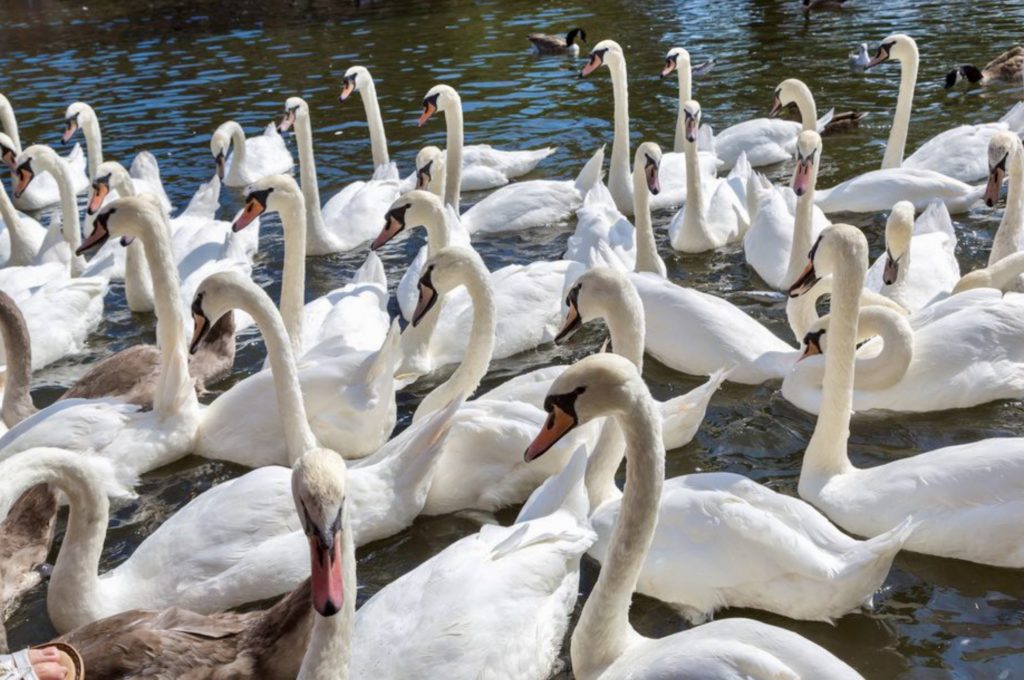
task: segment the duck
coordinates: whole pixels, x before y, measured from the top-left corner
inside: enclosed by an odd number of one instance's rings
[[[104,161],[101,130],[95,110],[89,104],[78,101],[68,106],[65,112],[65,125],[61,142],[66,145],[74,136],[78,130],[82,131],[86,141],[88,176],[89,183],[95,180],[100,164]],[[164,189],[157,160],[150,152],[139,152],[131,165],[132,180],[137,193],[149,193],[157,197],[166,211],[170,213],[173,207]]]
[[[1007,178],[1008,186],[1004,213],[993,239],[988,261],[990,267],[1009,256],[1021,250],[1021,235],[1024,230],[1024,149],[1020,137],[1012,133],[1003,131],[993,136],[989,144],[988,153],[989,174],[984,197],[987,207],[994,207],[998,200],[1003,180]]]
[[[582,203],[586,193],[600,179],[605,151],[602,146],[583,167],[574,181],[564,180],[528,180],[502,186],[474,205],[459,217],[467,233],[498,233],[532,228],[566,220]],[[418,124],[422,126],[436,112],[444,113],[449,125],[461,126],[462,116],[461,98],[455,88],[443,84],[432,87],[423,100],[424,109]],[[463,172],[461,164],[446,162],[445,201],[457,211]],[[462,136],[450,134],[446,149],[454,157],[462,157]]]
[[[855,70],[863,71],[871,60],[867,43],[861,42],[856,49],[848,54],[848,61],[851,67]]]
[[[886,222],[885,235],[885,254],[877,259],[867,273],[866,287],[892,299],[912,314],[938,299],[948,297],[961,277],[959,264],[955,256],[956,235],[948,212],[941,201],[933,202],[915,222],[913,203],[901,201],[894,205]]]
[[[441,84],[430,89],[422,104],[422,112],[416,124],[421,127],[436,111],[445,113],[446,137],[446,181],[444,204],[452,206],[456,214],[460,213],[460,191],[481,191],[505,186],[511,180],[531,172],[540,161],[554,153],[557,149],[550,147],[533,150],[520,150],[512,151],[496,149],[487,144],[464,145],[463,115],[460,96],[453,87]]]
[[[813,203],[822,150],[821,136],[815,130],[803,130],[798,140],[796,163],[790,188],[777,188],[758,176],[759,188],[755,189],[756,203],[750,226],[743,238],[745,260],[765,283],[775,290],[785,290],[801,271],[807,252],[823,228],[829,224],[827,217]]]
[[[867,116],[867,112],[849,111],[837,113],[832,109],[818,122],[816,103],[808,86],[798,79],[791,78],[782,82],[775,90],[769,117],[777,116],[785,107],[795,105],[800,113],[804,126],[804,130],[813,130],[820,128],[819,132],[822,137],[843,133],[858,127],[861,121]]]
[[[953,69],[946,74],[944,81],[944,89],[949,89],[962,82],[966,82],[971,85],[978,85],[985,86],[994,84],[1013,83],[1024,84],[1024,46],[1017,45],[1011,48],[993,59],[980,69],[974,65],[965,64]]]
[[[383,264],[372,250],[349,283],[304,304],[306,255],[307,249],[307,213],[304,194],[292,176],[281,174],[269,175],[248,187],[243,210],[232,225],[233,232],[243,233],[264,214],[276,212],[280,215],[284,237],[284,264],[282,274],[280,309],[296,356],[301,357],[315,347],[335,353],[353,352],[374,352],[382,347],[391,323],[388,307],[389,295]]]
[[[629,625],[628,608],[656,533],[665,473],[665,457],[658,411],[636,366],[626,358],[607,353],[585,357],[561,374],[552,384],[545,402],[548,418],[524,454],[527,461],[535,461],[572,430],[604,415],[613,418],[621,429],[626,445],[627,478],[620,509],[607,543],[607,556],[569,641],[573,675],[581,680],[609,680],[636,677],[734,677],[739,667],[750,677],[799,677],[860,678],[854,670],[823,648],[790,631],[748,619],[732,618],[712,622],[656,640],[642,636]]]
[[[398,179],[375,178],[368,181],[357,181],[349,184],[321,206],[313,148],[311,119],[308,104],[301,97],[289,97],[285,103],[285,116],[278,128],[282,133],[293,127],[299,152],[299,166],[302,192],[305,198],[307,255],[321,255],[351,251],[372,239],[390,204],[400,194],[401,184]]]
[[[359,93],[364,109],[370,136],[372,160],[374,169],[373,177],[380,179],[399,179],[398,167],[390,160],[384,128],[374,82],[372,76],[366,67],[356,65],[347,69],[343,75],[342,86],[339,96],[339,103],[343,103],[355,92]],[[402,182],[400,191],[405,192],[415,187],[415,173]]]
[[[561,473],[547,480],[528,500],[511,526],[485,525],[476,533],[460,539],[409,572],[389,583],[359,608],[352,640],[354,655],[350,676],[354,678],[422,678],[444,676],[464,678],[514,678],[518,680],[545,680],[553,675],[578,597],[580,559],[595,538],[586,518],[586,501],[583,480],[587,454],[578,448]]]
[[[666,480],[651,550],[639,576],[637,591],[669,603],[694,624],[705,622],[719,607],[752,606],[794,618],[830,621],[869,603],[885,577],[910,524],[869,542],[856,541],[835,529],[827,519],[802,500],[778,494],[742,476],[729,473],[697,473]],[[640,298],[624,273],[607,268],[594,268],[585,273],[577,283],[569,318],[605,318],[614,334],[613,347],[642,371],[644,314]],[[622,456],[621,439],[610,445],[604,438],[589,456],[586,483],[591,506],[590,522],[599,537],[589,553],[600,562],[606,561],[609,536],[621,508],[621,494],[613,481]],[[724,376],[724,370],[700,390],[708,396],[694,406],[694,434],[702,419],[709,399]],[[736,559],[749,549],[752,559]]]
[[[18,125],[11,102],[0,92],[0,127],[3,133],[0,137],[0,160],[7,164],[12,172],[15,168],[14,160],[23,150]],[[15,199],[14,204],[21,211],[35,211],[55,205],[61,201],[56,180],[48,173],[43,173],[25,194]],[[87,190],[90,179],[87,172],[85,156],[80,145],[76,143],[66,157],[61,157],[72,183],[75,195]]]
[[[894,34],[884,39],[866,69],[893,60],[901,64],[901,81],[895,114],[882,164],[882,169],[904,168],[914,170],[928,170],[940,173],[964,183],[979,181],[987,177],[986,150],[991,137],[999,131],[1007,130],[1019,134],[1024,131],[1024,103],[1017,103],[999,122],[976,125],[962,125],[945,131],[929,139],[904,160],[904,153],[919,62],[918,48],[913,38],[904,34]]]
[[[499,359],[532,349],[555,338],[562,315],[562,302],[569,287],[585,268],[582,263],[565,260],[532,262],[526,265],[509,265],[491,273],[490,280],[497,297],[498,323],[493,357]],[[468,295],[457,292],[431,308],[416,326],[408,326],[402,334],[402,358],[397,374],[405,379],[414,379],[448,364],[461,362],[467,350],[467,339],[472,317],[472,307]],[[384,227],[370,248],[378,249],[409,228],[423,226],[428,234],[426,248],[409,267],[398,290],[399,301],[403,308],[413,309],[415,305],[406,296],[417,295],[417,283],[427,258],[448,245],[470,245],[469,239],[449,206],[442,206],[441,200],[428,191],[416,190],[399,197],[388,212]]]
[[[296,515],[309,551],[304,581],[282,600],[267,610],[203,615],[180,607],[136,609],[111,616],[78,628],[57,639],[79,650],[92,680],[112,680],[128,677],[211,677],[235,675],[273,680],[346,677],[355,606],[356,573],[354,544],[351,536],[348,481],[343,461],[331,452],[315,451],[301,459],[291,474],[292,520]]]
[[[652,271],[663,277],[667,276],[667,270],[664,262],[658,253],[651,218],[650,199],[660,192],[660,170],[664,157],[659,146],[652,142],[644,142],[637,146],[633,166],[633,211],[636,227],[618,210],[610,193],[601,181],[591,188],[576,215],[577,223],[575,231],[568,239],[563,258],[580,262],[589,267],[600,264],[619,267],[625,271]]]
[[[750,171],[750,166],[743,162],[737,163],[728,179],[704,178],[700,176],[696,144],[701,118],[701,105],[693,99],[684,104],[687,169],[687,195],[684,207],[674,215],[669,225],[669,239],[673,248],[688,253],[698,253],[716,249],[742,239],[750,226],[750,218],[745,204],[746,196],[744,191],[733,188],[738,184],[745,187]]]
[[[78,248],[79,253],[99,245],[111,236],[137,238],[142,242],[150,262],[157,304],[157,343],[161,351],[161,364],[152,409],[143,409],[122,399],[70,399],[58,402],[29,417],[0,437],[0,459],[37,446],[55,446],[109,459],[118,471],[119,479],[132,480],[138,475],[179,459],[194,450],[200,412],[192,377],[188,373],[187,347],[184,335],[184,311],[181,306],[176,273],[173,266],[161,207],[155,197],[144,195],[118,199],[112,202],[97,215],[91,235]]]
[[[581,43],[586,43],[586,34],[583,28],[576,27],[569,30],[565,37],[540,33],[531,33],[527,37],[538,55],[554,55],[567,54],[577,58],[580,50],[577,40]]]
[[[5,492],[13,498],[41,479],[57,486],[69,499],[72,513],[85,519],[69,527],[49,585],[48,607],[55,625],[61,633],[132,608],[180,606],[205,615],[286,593],[302,583],[304,542],[291,500],[291,468],[284,466],[268,466],[214,486],[195,497],[144,539],[127,559],[104,573],[98,574],[109,512],[108,495],[124,496],[108,461],[67,451],[37,449],[20,453],[1,463]],[[407,430],[349,473],[353,542],[358,546],[388,537],[409,525],[421,509],[433,467],[449,433],[454,407],[445,409]],[[292,428],[289,454],[298,463],[305,456],[322,449],[306,423],[305,411],[280,318],[265,295],[237,272],[212,275],[202,286],[204,309],[214,313],[230,303],[248,305],[267,327],[267,333],[280,335],[287,358],[274,367],[280,384],[279,417]],[[158,568],[170,560],[181,568],[172,570]]]
[[[1019,524],[1020,490],[1024,485],[1024,438],[992,438],[920,453],[869,468],[857,468],[850,462],[847,447],[855,387],[854,374],[859,317],[856,299],[863,284],[867,262],[867,242],[861,230],[848,225],[834,225],[824,231],[810,257],[805,273],[794,285],[789,294],[798,295],[819,276],[834,275],[822,400],[823,407],[802,461],[797,493],[849,533],[867,537],[877,536],[913,516],[914,528],[904,545],[904,550],[1002,567],[1019,568],[1024,565],[1024,533]],[[969,293],[953,296],[950,300],[966,297]]]
[[[294,165],[293,159],[275,123],[268,124],[261,135],[247,138],[241,126],[232,119],[219,125],[211,136],[210,149],[214,158],[217,177],[227,186],[235,188],[244,187],[269,174],[289,173]]]

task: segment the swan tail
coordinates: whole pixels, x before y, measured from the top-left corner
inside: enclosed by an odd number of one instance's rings
[[[421,488],[423,492],[419,495],[417,515],[423,508],[435,466],[445,448],[456,414],[464,403],[464,398],[456,398],[442,408],[410,426],[403,435],[409,434],[402,453],[395,457],[396,468],[398,475],[396,482],[397,488]]]
[[[582,522],[586,522],[589,512],[589,502],[584,485],[584,481],[587,459],[587,452],[585,446],[578,446],[562,471],[546,479],[529,497],[515,520],[516,525],[550,515],[561,509],[566,510]]]
[[[186,215],[204,218],[213,219],[220,205],[219,200],[221,189],[221,181],[215,173],[210,180],[200,185],[183,211],[182,216]]]
[[[153,191],[164,207],[169,206],[170,202],[162,183],[161,175],[159,165],[155,156],[151,153],[147,151],[141,151],[135,157],[132,162],[129,172],[131,177],[143,180],[150,184]]]
[[[824,133],[825,129],[832,121],[835,115],[835,108],[830,108],[824,115],[817,120],[816,125],[816,129],[819,134]]]
[[[600,181],[602,177],[604,154],[605,148],[603,144],[592,157],[584,166],[575,180],[575,186],[581,195],[586,195],[592,187]]]
[[[666,449],[674,449],[685,445],[692,441],[704,419],[709,402],[727,377],[731,369],[720,369],[713,373],[705,383],[685,394],[660,403],[660,410],[663,420],[663,441]]]
[[[381,285],[386,289],[387,285],[386,274],[382,263],[378,255],[374,251],[369,251],[366,260],[353,275],[349,282],[354,284],[365,283],[373,283]]]
[[[836,581],[849,581],[860,585],[846,590],[863,599],[859,606],[871,607],[874,594],[883,583],[897,554],[903,547],[916,525],[911,516],[890,530],[870,539],[861,542],[855,547],[842,555],[844,565],[836,575]],[[847,603],[851,606],[857,606],[857,603]]]
[[[938,199],[929,203],[927,207],[915,221],[913,231],[914,235],[933,233],[941,233],[946,234],[948,238],[947,247],[950,252],[954,252],[957,239],[949,211],[944,202]]]
[[[999,121],[1007,124],[1010,130],[1020,135],[1024,132],[1024,102],[1017,102]]]

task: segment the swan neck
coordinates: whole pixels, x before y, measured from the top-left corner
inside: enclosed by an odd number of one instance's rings
[[[22,150],[19,129],[13,109],[5,99],[4,105],[0,105],[0,126],[3,130],[11,139],[14,145],[16,154],[20,154]]]
[[[658,253],[651,217],[650,204],[650,196],[643,165],[636,162],[633,173],[633,192],[636,252],[635,271],[640,272],[648,272],[664,276],[664,264]]]
[[[95,181],[96,172],[104,159],[103,154],[101,129],[97,118],[93,115],[79,116],[83,119],[82,126],[83,134],[86,140],[88,168],[90,182]]]
[[[625,440],[621,429],[614,418],[605,418],[601,433],[588,459],[585,474],[585,485],[592,512],[605,503],[621,498],[621,493],[615,482],[615,477],[625,452]]]
[[[461,176],[463,157],[464,131],[464,122],[460,98],[452,98],[445,111],[446,129],[446,173],[444,203],[452,206],[457,215],[460,211]]]
[[[299,158],[301,188],[305,203],[307,238],[307,243],[325,244],[331,242],[322,216],[320,198],[312,139],[311,120],[309,115],[298,117],[295,123],[295,132]]]
[[[815,189],[818,171],[818,163],[813,164],[807,190],[803,195],[797,198],[794,225],[794,232],[786,275],[785,286],[796,281],[807,261],[808,254],[812,246],[813,234],[814,208]]]
[[[1001,258],[1018,251],[1017,245],[1024,227],[1024,149],[1018,144],[1016,148],[1012,153],[1008,165],[1008,184],[1006,202],[1003,216],[993,242],[992,252],[998,254]],[[990,257],[989,266],[995,264]]]
[[[3,390],[3,397],[0,415],[7,428],[12,428],[22,420],[36,411],[30,395],[31,381],[31,346],[28,330],[23,316],[13,300],[5,295],[0,298],[0,332],[3,338],[6,366],[2,380]]]
[[[623,287],[621,299],[615,304],[609,305],[604,316],[609,330],[613,352],[629,360],[642,373],[645,335],[645,314],[642,302],[633,284]]]
[[[74,188],[65,164],[58,158],[56,162],[48,165],[45,169],[52,174],[57,182],[61,206],[61,226],[63,235],[70,248],[71,253],[70,268],[72,276],[80,276],[84,268],[84,259],[80,256],[74,256],[75,252],[81,244],[81,228]],[[91,152],[92,146],[91,142],[89,146]]]
[[[331,617],[324,617],[313,611],[314,620],[308,647],[303,657],[297,680],[348,680],[351,655],[351,642],[355,625],[356,578],[355,553],[351,528],[346,516],[344,529],[342,533],[342,576],[344,587],[344,596],[341,610]]]
[[[246,138],[241,126],[236,123],[230,126],[230,132],[232,143],[232,158],[229,173],[235,177],[244,177],[244,168],[247,157]]]
[[[680,62],[677,66],[678,78],[678,106],[673,151],[677,153],[683,153],[685,140],[685,117],[684,106],[686,102],[692,99],[691,76],[691,65],[687,59],[684,64]]]
[[[817,114],[816,103],[809,89],[805,86],[795,88],[794,99],[801,116],[803,130],[808,131],[817,131]]]
[[[833,277],[829,276],[822,279],[808,292],[795,298],[788,298],[786,305],[786,312],[788,324],[798,345],[802,344],[804,337],[812,325],[818,320],[817,303],[822,296],[831,293]],[[788,281],[795,281],[795,276]],[[805,254],[804,260],[805,264],[807,259]]]
[[[901,72],[899,92],[895,113],[881,169],[900,168],[904,157],[919,63],[917,50],[915,45],[908,57],[901,61]]]
[[[858,389],[885,389],[897,383],[905,375],[913,356],[913,333],[906,322],[901,323],[894,321],[893,316],[874,313],[868,310],[862,312],[859,324],[859,339],[865,339],[877,335],[882,340],[882,349],[876,356],[868,358],[857,358],[855,368],[855,384]]]
[[[422,226],[427,234],[427,252],[428,258],[433,256],[443,249],[449,246],[451,241],[451,230],[443,210],[440,206],[432,204],[427,207],[427,212],[422,220]]]
[[[630,167],[629,163],[630,143],[630,131],[627,71],[625,60],[620,54],[609,57],[606,63],[609,69],[613,88],[614,112],[614,132],[609,171],[609,184],[616,187],[625,187],[629,185]]]
[[[699,163],[699,156],[696,142],[688,142],[684,143],[685,151],[687,194],[684,210],[682,232],[687,233],[705,243],[712,243],[713,239],[708,231],[704,211],[704,200],[703,185]]]
[[[386,165],[390,162],[388,153],[386,136],[375,88],[373,78],[366,78],[365,82],[360,85],[360,94],[363,104],[370,135],[372,156],[373,163],[375,168]]]
[[[584,606],[571,642],[572,662],[580,677],[594,677],[598,673],[587,673],[587,669],[603,669],[621,655],[636,633],[629,624],[628,614],[632,596],[654,535],[664,477],[665,452],[662,440],[660,415],[656,410],[653,400],[645,390],[636,392],[632,403],[616,417],[626,442],[627,476],[620,512],[611,536],[608,553],[594,587]]]
[[[288,204],[280,213],[284,237],[284,258],[280,304],[280,313],[289,338],[293,353],[297,357],[303,354],[304,311],[304,296],[306,272],[307,230],[307,217],[303,198],[299,196]]]
[[[129,309],[138,312],[144,312],[153,311],[154,307],[153,285],[145,255],[142,251],[143,247],[140,242],[133,242],[126,247],[125,258],[124,289]]]
[[[29,242],[25,227],[3,186],[0,181],[0,215],[10,235],[10,243],[11,251],[7,266],[22,266],[32,264],[36,254],[33,250],[33,246]]]

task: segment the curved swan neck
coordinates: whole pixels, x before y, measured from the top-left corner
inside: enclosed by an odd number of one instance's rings
[[[684,103],[692,99],[691,74],[691,64],[689,58],[684,59],[681,55],[677,60],[678,86],[678,109],[673,148],[673,152],[680,153],[684,152],[685,132],[685,120]]]
[[[869,307],[861,310],[859,325],[858,339],[865,339],[878,335],[882,342],[882,349],[876,356],[868,358],[857,358],[855,368],[855,384],[858,389],[885,389],[897,383],[905,375],[913,356],[913,332],[907,320],[889,310]]]
[[[325,617],[313,612],[314,620],[308,646],[296,680],[348,680],[351,655],[351,641],[354,629],[357,582],[355,555],[352,533],[347,515],[345,515],[342,536],[342,581],[344,585],[344,596],[341,610],[331,617]]]
[[[664,476],[665,453],[662,441],[660,416],[649,394],[644,389],[616,418],[626,440],[627,479],[622,499],[621,510],[610,539],[609,550],[596,583],[584,606],[571,641],[571,655],[574,668],[580,678],[591,678],[621,655],[636,633],[629,624],[628,613],[633,593],[655,531]]]
[[[817,131],[817,114],[816,103],[810,90],[802,81],[799,85],[794,84],[792,92],[792,99],[796,104],[801,116],[803,130]]]
[[[3,379],[3,397],[0,415],[7,428],[12,428],[24,419],[36,412],[30,393],[31,381],[31,345],[28,331],[23,315],[13,300],[5,294],[0,294],[0,334],[2,334],[6,358],[6,366]]]
[[[908,132],[919,63],[918,51],[916,45],[908,45],[909,54],[905,59],[901,59],[901,74],[899,92],[895,114],[881,168],[886,169],[901,167],[903,160]]]
[[[651,217],[650,206],[650,196],[643,163],[634,163],[633,174],[633,192],[636,252],[635,271],[640,272],[649,272],[661,276],[665,276],[665,266],[658,253]]]
[[[229,173],[235,177],[239,177],[243,176],[245,162],[247,158],[246,137],[243,130],[239,124],[233,121],[229,121],[227,125],[231,137],[232,153],[232,158]]]
[[[446,132],[446,175],[444,199],[445,204],[451,205],[458,215],[460,211],[461,177],[463,157],[464,133],[464,124],[461,98],[457,95],[449,96],[445,110]]]
[[[323,221],[313,147],[311,121],[309,114],[298,116],[295,123],[295,133],[299,158],[301,188],[305,203],[307,238],[307,243],[311,241],[320,244],[329,243],[330,239],[327,234],[327,228]]]
[[[428,257],[431,257],[450,245],[451,233],[446,217],[442,208],[435,204],[427,204],[425,213],[417,226],[422,226],[427,234],[427,249]]]
[[[1007,171],[1008,183],[1006,203],[1002,219],[993,240],[993,245],[990,253],[989,266],[1008,255],[1017,252],[1019,240],[1024,229],[1024,147],[1018,142],[1010,155]]]
[[[612,79],[614,107],[614,131],[609,170],[609,188],[620,211],[632,210],[632,204],[626,202],[626,197],[621,195],[623,189],[628,189],[630,180],[629,154],[630,150],[630,132],[627,71],[624,56],[609,51],[606,61]]]
[[[489,275],[482,265],[473,268],[470,275],[463,281],[473,308],[473,318],[464,358],[449,378],[424,398],[414,414],[414,421],[439,409],[456,398],[473,393],[477,388],[487,371],[493,355],[497,319],[494,295],[488,279]]]
[[[797,197],[794,224],[794,232],[787,269],[786,278],[787,285],[798,278],[807,260],[807,254],[812,247],[813,233],[814,207],[815,188],[818,172],[818,159],[812,165],[807,191],[801,196]]]
[[[585,474],[585,484],[592,513],[604,503],[621,498],[621,493],[615,483],[615,477],[625,452],[625,440],[621,429],[614,418],[605,418],[601,433],[588,459]]]
[[[80,115],[81,127],[86,141],[87,151],[88,169],[90,182],[95,180],[96,173],[104,159],[103,154],[101,129],[97,118],[94,112],[91,112],[87,115]]]
[[[390,162],[388,153],[386,136],[375,88],[375,84],[372,77],[367,76],[360,84],[359,89],[369,129],[373,163],[375,168],[386,165]]]
[[[143,247],[140,243],[133,242],[127,246],[125,254],[124,289],[129,309],[136,312],[146,312],[153,311],[155,304],[153,290],[153,285],[145,255],[142,251]]]
[[[294,354],[281,316],[268,297],[249,290],[239,290],[235,306],[249,314],[257,324],[264,340],[272,374],[286,445],[291,463],[297,461],[309,450],[319,445],[309,425],[301,391],[301,386]]]
[[[64,238],[71,250],[70,269],[72,276],[80,276],[84,269],[84,259],[74,254],[77,249],[81,244],[81,228],[74,188],[66,166],[54,152],[52,156],[52,162],[45,163],[45,170],[51,173],[57,182],[61,206],[61,225]]]
[[[832,476],[848,471],[851,467],[847,454],[847,446],[852,408],[860,293],[865,277],[865,270],[847,258],[838,263],[831,296],[831,318],[819,417],[803,458],[799,487],[801,496],[813,495],[810,490],[821,486]]]
[[[0,215],[10,235],[10,245],[11,251],[7,266],[23,266],[32,264],[36,254],[28,240],[26,229],[1,182],[0,183]]]
[[[6,97],[0,94],[0,126],[3,130],[11,139],[14,145],[16,154],[21,154],[22,148],[19,130],[15,114],[12,107]]]
[[[289,338],[292,350],[296,357],[301,356],[303,349],[304,315],[304,298],[306,271],[307,231],[307,213],[302,195],[298,195],[284,206],[279,212],[284,234],[284,258],[280,304],[280,313]]]
[[[620,289],[621,295],[616,299],[609,300],[603,313],[610,334],[612,347],[614,353],[627,359],[635,365],[638,371],[642,372],[645,335],[645,314],[641,298],[633,285],[629,284]]]
[[[683,224],[680,233],[687,233],[697,236],[702,242],[709,243],[715,242],[708,230],[704,210],[704,195],[699,160],[699,155],[696,142],[685,141],[684,145],[686,172],[687,195],[684,207]]]

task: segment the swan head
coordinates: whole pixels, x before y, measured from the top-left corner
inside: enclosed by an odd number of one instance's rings
[[[244,208],[232,224],[232,232],[241,231],[264,213],[292,211],[304,215],[305,207],[304,198],[296,180],[290,175],[278,174],[265,177],[247,187],[245,193]]]
[[[237,302],[248,294],[267,295],[250,278],[236,271],[227,270],[212,274],[203,280],[196,290],[191,305],[191,313],[193,321],[193,332],[189,350],[191,354],[195,353],[213,325],[229,312],[239,306]]]
[[[457,91],[449,85],[439,84],[431,88],[424,97],[422,103],[423,110],[417,122],[417,127],[421,126],[427,122],[435,112],[445,112],[452,109],[455,106],[461,107],[461,99]]]
[[[914,223],[914,205],[908,201],[901,201],[895,204],[887,221],[885,231],[886,253],[886,260],[883,272],[883,281],[887,286],[895,283],[898,277],[901,264],[910,248]]]
[[[308,104],[300,97],[293,96],[288,98],[285,103],[284,111],[284,115],[277,127],[279,133],[283,133],[293,127],[298,119],[308,119],[309,115],[309,111]]]
[[[413,227],[427,224],[432,221],[444,220],[444,213],[443,206],[439,197],[428,191],[414,190],[404,194],[394,201],[385,215],[385,222],[381,231],[371,244],[371,250],[377,250],[401,233],[409,226]]]
[[[814,130],[805,130],[800,133],[797,142],[797,162],[792,181],[792,189],[797,196],[802,196],[809,192],[814,186],[821,154],[822,142],[820,135]]]
[[[661,72],[660,78],[664,78],[671,74],[676,69],[690,69],[690,56],[687,50],[681,47],[673,47],[668,52],[665,59],[665,64]]]
[[[211,137],[210,144],[211,153],[215,160],[216,168],[216,172],[218,179],[223,180],[225,172],[226,158],[231,146],[233,137],[236,129],[241,132],[240,126],[234,121],[226,121],[216,129]]]
[[[775,90],[771,109],[769,113],[769,117],[774,117],[780,114],[783,108],[795,103],[801,95],[811,97],[809,89],[803,82],[796,78],[792,78],[783,81]]]
[[[803,271],[789,288],[788,293],[790,297],[798,297],[812,290],[817,282],[827,276],[835,273],[846,263],[859,267],[862,272],[867,269],[867,241],[860,229],[847,224],[834,224],[824,229],[808,253],[808,263]]]
[[[445,177],[445,165],[444,154],[439,147],[431,145],[422,148],[417,154],[415,163],[416,169],[416,189],[432,192],[439,196],[443,193],[443,184]]]
[[[875,55],[865,66],[865,70],[890,60],[894,60],[902,62],[912,58],[917,59],[918,50],[914,39],[904,34],[895,34],[886,38],[880,43]]]
[[[988,157],[989,173],[984,198],[987,207],[994,207],[999,198],[999,195],[1003,181],[1006,177],[1009,160],[1014,153],[1018,154],[1022,153],[1022,144],[1020,138],[1014,133],[1007,131],[1000,131],[991,137],[988,147]]]
[[[635,365],[626,358],[610,353],[590,355],[569,367],[553,381],[543,404],[547,417],[540,432],[526,450],[524,458],[527,463],[542,455],[575,428],[599,417],[608,416],[628,416],[640,400],[651,397]]]
[[[62,143],[67,144],[74,136],[77,131],[90,120],[95,121],[96,119],[95,113],[91,106],[83,102],[75,102],[67,107],[65,114],[65,127],[62,136]]]
[[[19,151],[13,140],[7,134],[0,132],[0,159],[9,169],[14,170],[16,166],[15,161]]]
[[[446,293],[460,286],[472,282],[481,282],[486,279],[487,271],[479,255],[473,249],[459,246],[450,246],[442,249],[425,263],[418,285],[419,299],[411,320],[412,325],[416,326]]]
[[[606,318],[614,310],[628,308],[630,304],[629,298],[634,298],[632,308],[642,304],[634,287],[625,273],[614,268],[599,265],[582,274],[570,289],[565,300],[567,311],[561,328],[553,341],[559,345],[563,344],[579,330],[583,324],[597,318]]]
[[[13,195],[16,199],[21,197],[27,189],[34,177],[40,173],[47,172],[56,173],[60,158],[54,150],[46,145],[36,144],[25,148],[14,160],[14,180]]]
[[[634,172],[642,168],[648,189],[652,195],[658,195],[660,191],[659,171],[662,158],[662,153],[659,145],[653,142],[643,142],[637,148],[634,159]]]
[[[347,473],[343,458],[338,454],[325,448],[315,448],[305,453],[294,465],[292,476],[292,494],[302,527],[310,548],[311,572],[311,590],[314,609],[322,616],[332,616],[340,611],[344,602],[343,553],[344,533],[348,531],[348,519],[346,515]]]
[[[120,237],[122,246],[127,247],[136,238],[147,232],[155,232],[164,228],[162,207],[154,194],[145,193],[135,196],[127,196],[116,199],[101,209],[93,222],[93,230],[75,251],[75,255],[81,255],[106,243],[111,235]]]
[[[373,82],[368,69],[362,66],[353,66],[346,70],[342,80],[342,88],[339,97],[339,102],[343,102],[354,92],[358,92],[368,82]]]
[[[603,40],[595,45],[589,56],[587,64],[582,68],[579,74],[579,78],[585,78],[596,70],[602,65],[608,63],[610,59],[623,59],[623,54],[621,48],[618,43],[613,40]]]
[[[120,190],[130,183],[130,176],[127,170],[119,163],[115,161],[105,161],[96,168],[96,176],[90,187],[90,196],[87,206],[86,214],[93,215],[97,213],[110,193],[112,189],[117,189],[122,196],[128,192]]]
[[[826,345],[826,336],[829,316],[827,315],[816,320],[805,334],[802,341],[803,351],[798,361],[801,361],[812,356],[825,354]]]
[[[697,142],[701,119],[701,108],[699,103],[694,100],[687,100],[683,105],[685,138],[687,142],[692,144]]]

